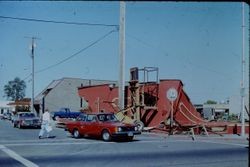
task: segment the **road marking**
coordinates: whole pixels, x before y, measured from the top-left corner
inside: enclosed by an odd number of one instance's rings
[[[67,145],[86,145],[103,144],[115,144],[118,142],[111,142],[95,141],[77,140],[74,141],[76,142],[71,142],[74,140],[68,140],[68,142],[64,142],[58,141],[49,142],[49,140],[48,140],[44,142],[36,142],[30,143],[32,142],[20,143],[9,143],[4,145],[7,146],[50,146]],[[130,142],[134,144],[152,143],[162,143],[165,141],[155,140],[148,140],[146,141],[139,141]],[[173,143],[181,141],[179,140],[177,141],[166,141],[169,143]],[[183,140],[182,142],[193,142],[192,140],[188,141]]]
[[[18,143],[8,144],[4,144],[7,146],[49,146],[64,145],[89,145],[93,144],[91,145],[96,144],[110,144],[115,142],[112,142],[88,142],[85,141],[81,142],[75,142],[77,143],[69,142],[58,142],[48,143],[50,142],[42,143]]]
[[[231,143],[226,142],[228,143],[224,142],[214,141],[200,141],[202,140],[198,141],[199,142],[209,143],[216,144],[230,145],[237,146],[247,147],[250,145],[245,144]]]
[[[27,167],[39,167],[39,166],[28,160],[22,157],[13,151],[9,149],[3,145],[0,145],[0,150],[1,150],[7,154],[14,159],[18,161]]]

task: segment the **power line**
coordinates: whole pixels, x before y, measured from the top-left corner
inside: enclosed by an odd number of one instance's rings
[[[26,18],[16,17],[4,16],[0,16],[0,18],[5,19],[19,20],[22,21],[39,22],[47,23],[64,24],[71,25],[88,26],[97,26],[114,27],[119,27],[119,25],[111,24],[94,23],[82,22],[71,22],[63,21],[47,20],[42,19]]]
[[[31,73],[28,75],[23,79],[21,80],[27,80],[32,74]]]
[[[86,50],[99,42],[111,34],[118,31],[118,29],[114,29],[116,30],[112,30],[98,39],[82,49],[68,57],[60,61],[59,62],[49,66],[43,69],[37,71],[34,73],[40,73],[52,68],[61,64],[76,56],[82,52]],[[30,74],[26,76],[23,80],[27,80],[32,74]]]
[[[159,47],[154,46],[142,40],[127,33],[126,34],[127,36],[133,39],[142,44],[146,46],[154,49],[158,51],[159,49],[164,55],[165,56],[169,56],[168,53],[167,53],[162,49]]]
[[[59,65],[63,63],[76,56],[82,52],[93,46],[104,39],[111,34],[118,31],[118,29],[114,29],[116,30],[112,30],[101,37],[87,46],[77,52],[66,58],[60,61],[59,62],[49,66],[43,69],[36,71],[36,73],[40,73],[47,70]]]
[[[207,68],[207,67],[197,64],[191,63],[192,62],[188,59],[186,63],[187,63],[193,66],[194,67],[204,70],[215,73],[219,75],[223,76],[230,80],[234,80],[233,79],[232,77],[229,77],[229,75],[215,70]],[[161,48],[156,47],[140,39],[129,34],[127,34],[127,36],[145,45],[146,46],[150,47],[154,49],[160,49],[161,51]],[[170,56],[166,53],[164,53],[165,56]]]

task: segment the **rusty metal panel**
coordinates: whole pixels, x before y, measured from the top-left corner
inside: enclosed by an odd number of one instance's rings
[[[128,116],[132,120],[138,119],[138,114],[140,121],[142,121],[146,127],[159,127],[164,121],[165,125],[170,117],[170,113],[172,108],[172,103],[167,97],[167,91],[172,88],[176,89],[178,94],[176,100],[173,101],[173,115],[175,124],[181,128],[185,128],[197,126],[217,127],[221,127],[227,125],[224,123],[212,123],[207,121],[202,118],[199,112],[197,112],[183,88],[183,84],[181,80],[160,80],[160,83],[150,83],[136,84],[131,82],[130,86],[126,87],[125,91],[126,98],[125,96],[126,105],[124,109],[119,109],[118,104],[118,87],[110,87],[110,85],[99,85],[79,88],[78,91],[79,96],[84,98],[88,102],[90,111],[93,112],[107,111],[116,113],[120,111],[128,118]]]

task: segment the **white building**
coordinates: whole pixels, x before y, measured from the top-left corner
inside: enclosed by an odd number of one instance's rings
[[[232,114],[229,111],[229,104],[225,103],[221,103],[223,104],[204,104],[203,107],[203,116],[204,118],[209,120],[218,119],[224,119],[222,118],[226,115]]]
[[[14,111],[15,109],[15,107],[8,105],[10,103],[14,101],[0,101],[0,115],[2,115],[4,113],[10,113]]]

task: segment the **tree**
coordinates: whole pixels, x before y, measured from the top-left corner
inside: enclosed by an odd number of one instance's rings
[[[8,84],[4,86],[4,93],[5,93],[4,97],[5,97],[9,100],[16,101],[14,100],[19,100],[25,97],[25,93],[26,85],[25,81],[21,80],[20,78],[16,77],[13,81],[9,81]]]
[[[208,101],[204,103],[206,104],[217,104],[217,102],[212,100],[206,100]]]

